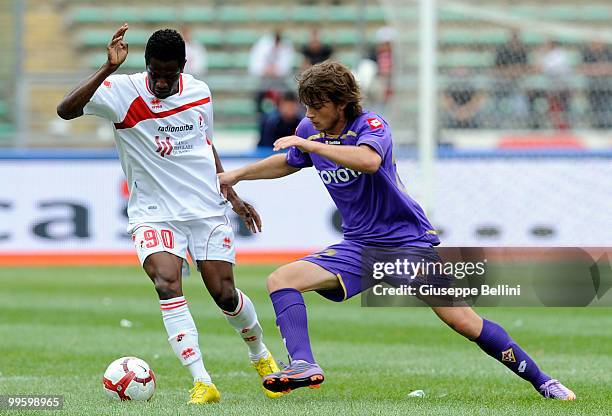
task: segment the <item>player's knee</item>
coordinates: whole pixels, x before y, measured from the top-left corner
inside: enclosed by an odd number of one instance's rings
[[[148,268],[147,273],[153,282],[160,299],[168,299],[182,295],[180,279],[176,271],[168,267],[160,266]]]
[[[267,279],[267,284],[268,292],[271,293],[275,291],[289,287],[288,282],[286,277],[286,273],[284,273],[282,268],[276,270],[269,275]]]
[[[233,311],[237,308],[238,304],[238,295],[233,285],[225,284],[227,285],[221,285],[216,291],[211,291],[211,295],[214,301],[221,310],[228,311]]]
[[[182,296],[179,280],[173,281],[162,279],[156,279],[154,282],[155,286],[155,290],[156,290],[158,294],[160,299],[170,299],[175,297]]]

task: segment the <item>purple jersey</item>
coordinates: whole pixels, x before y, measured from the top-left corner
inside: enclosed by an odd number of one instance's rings
[[[294,147],[287,152],[287,164],[300,168],[314,166],[341,214],[344,236],[346,240],[358,241],[368,245],[401,247],[402,246],[427,246],[436,245],[440,242],[435,231],[419,205],[407,193],[398,175],[392,152],[392,139],[390,129],[386,121],[375,113],[364,111],[360,116],[348,123],[339,136],[326,135],[315,128],[307,117],[303,119],[296,130],[296,135],[307,140],[313,140],[327,144],[342,146],[354,146],[365,144],[374,149],[382,158],[382,163],[378,171],[373,174],[361,173],[338,165],[331,161],[316,154],[307,154]]]

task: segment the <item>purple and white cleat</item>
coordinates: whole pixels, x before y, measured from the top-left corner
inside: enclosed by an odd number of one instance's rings
[[[288,393],[294,389],[302,387],[319,388],[324,379],[324,374],[321,368],[316,364],[312,364],[302,360],[293,360],[289,365],[284,367],[280,372],[269,374],[263,377],[263,384],[264,388],[270,391]]]
[[[576,400],[576,396],[575,393],[563,385],[556,379],[551,379],[545,383],[540,386],[538,390],[540,394],[546,398],[549,398],[563,400]]]

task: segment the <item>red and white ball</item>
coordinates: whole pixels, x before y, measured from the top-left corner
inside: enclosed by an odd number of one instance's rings
[[[104,390],[108,397],[117,400],[126,400],[145,401],[150,400],[155,391],[156,385],[155,375],[148,365],[145,361],[135,357],[122,357],[112,362],[108,367],[104,374],[103,380]]]

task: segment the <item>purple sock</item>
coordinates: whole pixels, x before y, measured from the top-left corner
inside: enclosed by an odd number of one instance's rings
[[[537,365],[526,352],[522,350],[501,326],[493,322],[483,319],[483,327],[480,335],[475,341],[480,347],[486,353],[499,361],[520,377],[528,381],[537,389],[544,383],[552,378],[541,371]]]
[[[303,297],[299,291],[289,288],[273,291],[270,295],[277,318],[276,323],[279,328],[289,354],[292,360],[303,360],[311,363],[315,363],[310,344],[308,329],[307,315]]]

